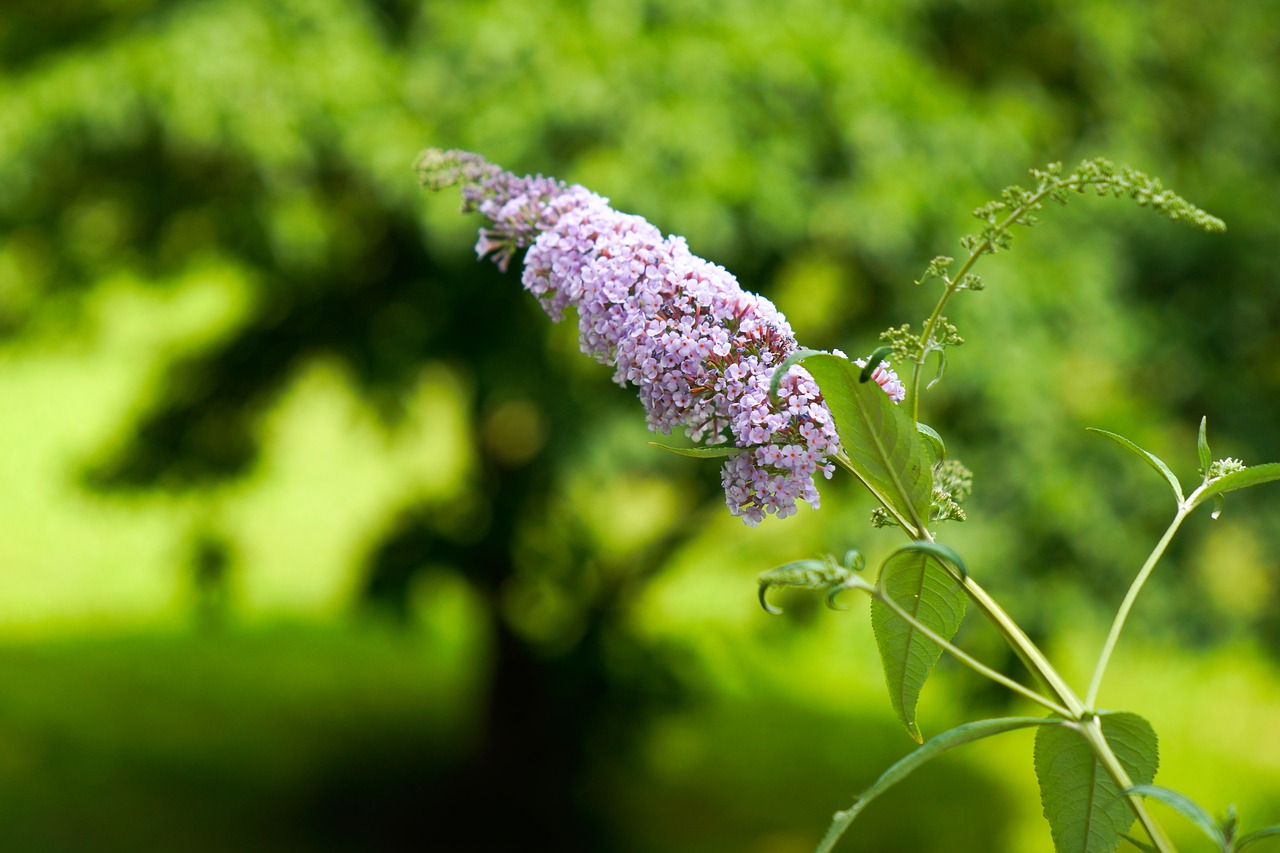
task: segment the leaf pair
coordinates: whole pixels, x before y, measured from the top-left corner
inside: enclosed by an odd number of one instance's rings
[[[1220,514],[1225,493],[1280,479],[1280,463],[1268,463],[1242,468],[1214,477],[1215,464],[1206,438],[1206,419],[1202,419],[1198,434],[1197,449],[1203,479],[1201,485],[1189,496],[1190,504],[1177,478],[1161,459],[1130,440],[1113,432],[1094,428],[1087,428],[1115,442],[1140,458],[1164,478],[1169,485],[1179,505],[1190,511],[1212,499],[1216,505],[1211,517],[1216,519]]]

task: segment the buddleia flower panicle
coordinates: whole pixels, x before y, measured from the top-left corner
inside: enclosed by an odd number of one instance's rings
[[[769,393],[771,374],[798,347],[788,322],[769,300],[743,290],[730,272],[691,253],[682,237],[665,236],[643,218],[613,210],[604,196],[542,176],[515,176],[467,152],[428,151],[418,161],[424,185],[432,188],[461,183],[465,210],[478,211],[489,220],[475,248],[505,269],[518,250],[526,248],[522,281],[554,321],[562,319],[566,307],[577,309],[581,351],[614,368],[615,382],[636,387],[651,430],[667,434],[677,428],[702,445],[731,444],[743,450],[726,458],[721,476],[729,511],[753,527],[771,513],[783,518],[795,513],[798,500],[819,506],[814,474],[833,475],[839,444],[832,416],[810,374],[794,365],[781,380],[776,403]],[[880,364],[872,377],[894,400],[902,400],[906,390],[886,362]]]

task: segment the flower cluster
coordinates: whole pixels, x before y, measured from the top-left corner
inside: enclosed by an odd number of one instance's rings
[[[798,499],[819,506],[813,475],[831,476],[839,445],[832,417],[815,382],[800,366],[792,367],[780,382],[777,400],[768,393],[774,368],[798,348],[789,324],[768,299],[743,291],[729,272],[692,254],[682,238],[664,236],[643,218],[618,212],[601,195],[540,176],[519,177],[494,167],[472,153],[431,151],[424,154],[420,167],[429,186],[461,181],[466,209],[477,210],[491,221],[476,244],[479,256],[491,255],[504,269],[516,250],[527,247],[522,281],[553,319],[560,320],[566,307],[577,308],[581,350],[613,368],[616,383],[636,386],[651,429],[665,434],[678,427],[696,442],[708,445],[730,443],[744,450],[728,457],[721,474],[729,510],[753,527],[771,513],[781,518],[795,513]],[[882,363],[872,377],[896,401],[906,393],[894,372]]]

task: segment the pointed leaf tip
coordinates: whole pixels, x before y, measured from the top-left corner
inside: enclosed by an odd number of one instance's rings
[[[648,445],[679,455],[692,458],[722,458],[745,452],[748,448],[731,445],[717,445],[693,447],[678,447],[650,441]]]
[[[890,767],[867,789],[861,793],[850,808],[836,813],[831,825],[816,849],[815,853],[830,853],[860,813],[874,800],[928,761],[953,748],[1009,731],[1055,723],[1057,718],[1000,718],[967,723],[932,738]]]
[[[780,615],[785,611],[769,604],[766,597],[766,594],[771,584],[762,581],[759,585],[759,601],[764,611],[771,615]]]
[[[964,617],[967,598],[960,583],[946,570],[944,562],[960,559],[951,549],[931,543],[913,543],[894,552],[882,565],[878,586],[889,599],[917,622],[948,642],[956,634]],[[943,648],[898,614],[891,605],[877,598],[872,600],[872,625],[884,672],[893,710],[916,742],[923,741],[916,721],[916,709],[922,689],[942,653]]]
[[[1199,426],[1197,441],[1197,447],[1202,476],[1206,481],[1209,477],[1212,464],[1212,456],[1207,439],[1207,416],[1203,416]]]
[[[1172,490],[1179,504],[1184,502],[1183,492],[1179,481],[1166,464],[1161,459],[1125,437],[1106,430],[1090,427],[1086,430],[1103,436],[1118,444],[1145,461],[1148,465],[1164,477]]]

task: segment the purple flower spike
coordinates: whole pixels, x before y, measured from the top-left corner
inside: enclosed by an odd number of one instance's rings
[[[581,351],[614,368],[614,381],[637,387],[651,430],[668,434],[677,426],[696,442],[710,446],[730,442],[744,451],[726,459],[721,477],[730,511],[753,527],[771,513],[783,518],[795,513],[798,499],[818,508],[820,499],[812,477],[820,472],[829,479],[835,467],[830,460],[840,450],[834,422],[814,380],[799,366],[792,367],[780,382],[777,402],[768,394],[773,368],[798,348],[789,324],[769,300],[742,290],[731,273],[692,254],[681,237],[665,237],[643,218],[618,212],[600,195],[541,176],[518,176],[498,169],[472,153],[431,151],[418,164],[429,187],[463,183],[464,209],[480,211],[493,226],[482,231],[476,250],[505,269],[517,250],[527,247],[522,282],[554,320],[561,320],[566,306],[578,309]],[[896,374],[883,362],[872,376],[893,400],[900,401],[906,393]]]

